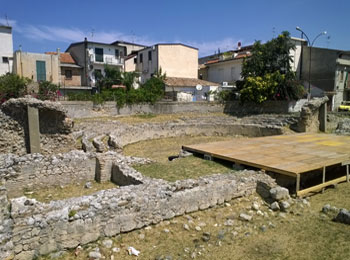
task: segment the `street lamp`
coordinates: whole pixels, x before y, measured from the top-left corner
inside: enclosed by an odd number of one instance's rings
[[[315,42],[320,36],[328,34],[326,33],[328,32],[324,31],[320,33],[314,38],[312,42],[310,42],[310,40],[306,34],[301,28],[297,26],[296,29],[297,30],[301,32],[307,39],[308,43],[310,47],[309,63],[309,67],[308,84],[308,100],[312,99],[311,98],[311,58],[312,48]]]

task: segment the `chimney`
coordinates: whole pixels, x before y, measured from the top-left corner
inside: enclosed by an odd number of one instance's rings
[[[238,42],[237,49],[240,50],[241,48],[241,42]]]

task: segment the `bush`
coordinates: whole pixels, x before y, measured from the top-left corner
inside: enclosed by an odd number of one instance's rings
[[[68,93],[67,95],[69,100],[72,101],[92,101],[93,95],[89,94],[91,93],[83,92],[79,92],[75,93]]]
[[[150,79],[138,89],[130,88],[129,90],[122,88],[112,89],[108,89],[102,88],[101,94],[94,94],[94,95],[83,93],[72,93],[68,94],[69,100],[84,101],[92,101],[96,104],[101,104],[107,101],[115,101],[118,108],[121,108],[127,104],[129,105],[143,103],[149,103],[153,104],[159,100],[164,96],[164,83],[162,78],[153,77]]]
[[[53,101],[57,99],[59,88],[59,86],[48,81],[41,81],[39,84],[39,91],[37,97],[38,99],[43,100],[49,100]]]
[[[25,95],[27,90],[27,86],[31,81],[30,79],[22,77],[20,77],[17,75],[8,73],[2,76],[0,76],[0,103],[2,103],[11,98],[16,98],[21,97]]]

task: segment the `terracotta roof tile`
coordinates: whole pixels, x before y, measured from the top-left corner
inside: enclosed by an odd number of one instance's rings
[[[216,63],[220,60],[219,59],[215,59],[213,60],[209,60],[205,63],[208,64]]]
[[[60,59],[61,63],[63,63],[76,64],[75,60],[73,58],[70,53],[66,52],[67,53],[60,53]],[[57,55],[57,52],[45,52],[45,54]]]

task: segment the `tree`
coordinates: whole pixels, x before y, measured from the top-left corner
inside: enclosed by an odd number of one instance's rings
[[[126,87],[127,91],[130,91],[133,86],[133,84],[134,84],[136,80],[137,74],[136,72],[123,72],[122,75],[122,84]]]
[[[96,72],[95,77],[97,80],[96,86],[98,87],[100,92],[105,89],[111,89],[112,85],[117,85],[121,84],[122,80],[122,73],[119,69],[106,65],[104,69],[104,75],[103,75],[98,71]]]
[[[30,79],[13,74],[7,73],[7,74],[0,76],[0,104],[11,98],[16,98],[21,97],[25,95],[27,91],[27,86],[31,81]]]
[[[303,87],[298,82],[295,74],[291,69],[291,63],[293,60],[290,55],[290,51],[295,49],[295,45],[291,41],[289,32],[284,31],[278,37],[271,40],[264,44],[259,41],[255,42],[252,49],[252,55],[244,60],[241,74],[243,81],[240,86],[241,101],[251,101],[259,103],[269,100],[295,100],[301,98],[304,93]]]

